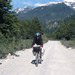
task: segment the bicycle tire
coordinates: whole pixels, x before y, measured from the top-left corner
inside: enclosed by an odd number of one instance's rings
[[[37,68],[38,66],[38,53],[36,53],[36,61],[35,64]]]

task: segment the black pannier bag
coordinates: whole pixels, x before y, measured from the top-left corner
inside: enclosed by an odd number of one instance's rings
[[[39,52],[40,51],[40,47],[34,47],[33,50],[35,52]]]

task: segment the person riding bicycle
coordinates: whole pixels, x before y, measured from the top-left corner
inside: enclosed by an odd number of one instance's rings
[[[37,32],[35,37],[34,37],[32,45],[33,51],[34,52],[35,51],[34,46],[35,44],[40,45],[40,49],[39,52],[40,60],[42,57],[42,53],[41,52],[43,45],[43,41],[40,33],[38,32]]]

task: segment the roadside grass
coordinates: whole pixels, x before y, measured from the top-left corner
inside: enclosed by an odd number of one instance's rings
[[[60,40],[56,39],[52,36],[51,35],[47,35],[47,36],[49,40],[61,41],[62,45],[63,45],[68,48],[70,47],[74,49],[75,49],[75,39],[71,40],[66,40],[64,39]]]
[[[19,39],[21,40],[16,41],[14,40],[10,42],[8,40],[2,41],[0,41],[0,58],[5,58],[8,53],[12,54],[17,51],[29,48],[31,47],[32,41],[31,39],[25,40]]]
[[[70,47],[74,49],[75,47],[75,40],[68,40],[70,41],[65,40],[61,40],[61,43],[68,48]]]
[[[29,48],[33,47],[32,46],[33,39],[25,39],[27,40],[20,39],[18,40],[14,39],[11,41],[12,40],[2,39],[4,40],[0,40],[0,60],[2,58],[6,58],[9,52],[12,56],[16,51],[17,51]],[[48,40],[48,38],[44,35],[42,36],[43,40],[43,43],[46,43]]]

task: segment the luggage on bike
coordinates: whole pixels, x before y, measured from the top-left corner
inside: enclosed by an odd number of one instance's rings
[[[39,54],[40,48],[41,47],[34,47],[33,50],[34,52],[38,52]]]
[[[41,51],[42,53],[42,57],[44,55],[45,51],[45,49],[43,47]]]

